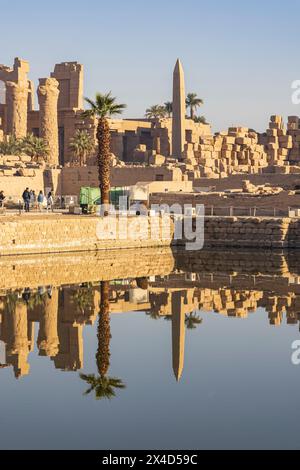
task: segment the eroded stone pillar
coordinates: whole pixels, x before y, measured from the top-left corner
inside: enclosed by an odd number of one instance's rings
[[[28,86],[10,81],[9,80],[6,84],[7,115],[7,121],[6,130],[7,134],[12,134],[17,138],[21,138],[26,136],[27,132],[27,112],[28,90]]]
[[[40,110],[39,115],[40,125],[40,137],[44,138],[48,144],[49,150],[48,163],[55,166],[59,165],[59,151],[57,107],[59,92],[58,86],[59,84],[55,78],[43,78],[39,80],[38,94],[39,108]]]

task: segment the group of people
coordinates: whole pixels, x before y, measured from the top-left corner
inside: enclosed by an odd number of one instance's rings
[[[52,192],[49,192],[47,196],[43,195],[43,191],[40,191],[38,195],[36,195],[35,190],[31,190],[27,187],[24,192],[23,191],[22,197],[24,204],[24,208],[25,212],[29,212],[30,208],[37,209],[38,209],[41,213],[45,207],[48,211],[53,211],[54,207],[54,200],[52,194]]]

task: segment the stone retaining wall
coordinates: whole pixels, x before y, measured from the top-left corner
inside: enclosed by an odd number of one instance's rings
[[[267,249],[277,249],[300,248],[300,220],[291,218],[251,217],[206,217],[204,225],[205,248],[227,247],[242,248]],[[196,227],[194,220],[194,230]],[[183,244],[183,240],[182,242],[178,244]]]
[[[61,215],[25,216],[3,216],[0,220],[0,255],[28,254],[43,253],[90,251],[110,249],[137,248],[170,246],[172,239],[172,220],[171,229],[168,236],[162,217],[144,218],[133,217],[126,219],[121,219],[123,226],[117,220],[116,235],[115,239],[113,233],[115,219],[108,217],[104,219],[96,216],[90,217]],[[157,228],[156,237],[150,235],[151,225]],[[125,228],[130,235],[126,238]],[[140,227],[140,220],[145,225]],[[149,233],[145,239],[145,231]]]
[[[109,217],[102,219],[96,216],[86,217],[80,216],[50,215],[48,216],[3,216],[0,220],[0,255],[29,254],[89,251],[170,246],[171,244],[181,246],[185,244],[185,240],[173,240],[173,225],[168,217],[133,217],[117,222],[116,233],[113,234],[115,219]],[[300,220],[291,218],[251,217],[205,217],[204,226],[205,248],[227,248],[280,249],[300,249]],[[151,235],[151,228],[156,227],[157,231],[156,236]],[[194,218],[194,231],[196,227],[196,222]],[[124,231],[128,230],[128,236]]]

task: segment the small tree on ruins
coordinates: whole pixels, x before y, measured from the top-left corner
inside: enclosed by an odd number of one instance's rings
[[[23,150],[25,154],[31,156],[32,159],[37,161],[40,158],[46,161],[49,154],[49,148],[47,142],[42,138],[38,137],[33,134],[29,134],[24,138],[22,140],[22,144]]]
[[[209,123],[206,120],[205,116],[195,116],[194,118],[194,122],[196,123],[205,124],[205,125]]]
[[[94,150],[95,145],[92,136],[85,130],[77,130],[74,136],[70,141],[70,149],[73,153],[75,162],[82,166],[86,163],[86,159],[89,154]]]
[[[23,141],[22,139],[18,139],[14,136],[13,135],[10,135],[6,136],[3,142],[0,142],[0,154],[5,155],[19,155],[23,152],[24,148]]]
[[[110,179],[111,160],[110,139],[111,139],[108,118],[117,114],[121,114],[126,107],[126,105],[116,103],[116,98],[111,95],[111,92],[105,94],[97,93],[94,101],[90,99],[86,98],[85,99],[91,108],[83,113],[83,117],[96,117],[98,121],[96,136],[97,136],[98,146],[97,158],[99,177],[99,183],[101,194],[101,203],[104,207],[108,207],[109,203]],[[108,211],[105,208],[104,215],[108,216]]]

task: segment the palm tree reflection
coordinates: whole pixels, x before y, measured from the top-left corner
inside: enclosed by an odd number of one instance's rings
[[[188,330],[196,329],[197,325],[201,324],[203,321],[203,320],[200,316],[195,313],[197,312],[191,312],[190,314],[185,316],[185,324]]]
[[[96,355],[96,362],[99,376],[95,376],[95,374],[80,374],[81,379],[85,381],[89,386],[89,387],[84,394],[87,395],[94,391],[96,400],[105,399],[103,398],[110,399],[116,396],[115,389],[124,389],[126,387],[122,380],[114,377],[108,377],[108,372],[110,364],[110,341],[111,337],[110,326],[109,297],[109,281],[102,281],[100,285],[101,293],[100,311],[99,314],[97,334],[98,342],[98,347]]]

